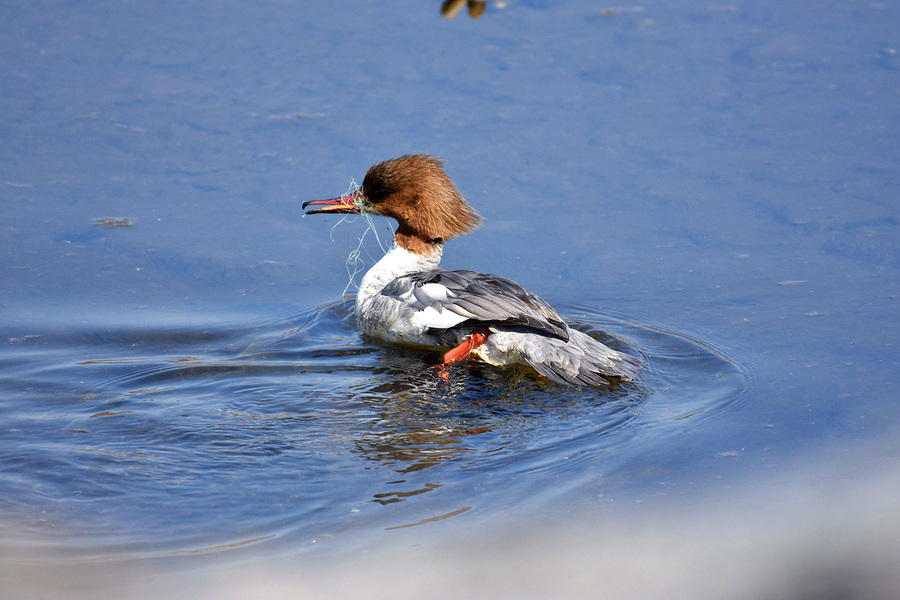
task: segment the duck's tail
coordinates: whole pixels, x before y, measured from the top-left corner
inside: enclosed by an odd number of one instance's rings
[[[519,349],[525,362],[539,373],[556,382],[578,385],[598,386],[607,385],[614,381],[629,381],[635,378],[642,365],[641,361],[637,358],[612,349],[582,332],[570,328],[568,341],[549,337],[536,337],[533,343],[524,344]]]

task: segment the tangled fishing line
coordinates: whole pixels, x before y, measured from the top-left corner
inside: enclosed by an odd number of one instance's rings
[[[356,248],[350,252],[346,260],[346,267],[349,279],[348,283],[342,293],[343,297],[351,287],[359,288],[354,277],[365,269],[365,263],[362,258],[363,249],[372,261],[378,260],[370,254],[364,246],[364,241],[367,235],[371,230],[383,253],[388,252],[380,238],[373,218],[371,214],[361,210],[359,214],[365,221],[367,226],[359,240]],[[355,194],[360,190],[360,186],[351,178],[350,186],[344,197]],[[335,229],[348,218],[357,215],[345,214],[330,230],[330,239],[334,241],[333,234]],[[354,200],[354,205],[362,209],[362,196]]]

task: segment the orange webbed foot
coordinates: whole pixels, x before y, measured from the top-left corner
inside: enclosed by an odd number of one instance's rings
[[[445,381],[449,381],[449,374],[446,368],[450,365],[467,360],[474,349],[482,345],[486,341],[489,334],[489,330],[485,329],[482,331],[476,331],[472,333],[470,337],[457,347],[453,348],[445,353],[443,362],[433,368],[438,369],[438,376]]]

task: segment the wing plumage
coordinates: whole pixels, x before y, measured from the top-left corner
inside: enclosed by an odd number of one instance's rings
[[[539,297],[527,291],[513,281],[504,277],[465,270],[452,271],[434,270],[396,278],[381,291],[381,295],[395,298],[406,304],[429,329],[444,330],[459,326],[488,325],[522,328],[566,341],[569,336],[567,325],[552,307]]]

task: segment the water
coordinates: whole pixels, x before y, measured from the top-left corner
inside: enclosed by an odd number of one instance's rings
[[[71,569],[62,587],[95,597],[130,566],[185,581],[228,568],[324,561],[331,569],[364,552],[394,566],[391,549],[478,540],[562,520],[566,531],[602,528],[689,506],[688,515],[704,514],[754,492],[764,504],[780,496],[785,481],[836,480],[828,489],[843,488],[846,473],[875,480],[858,488],[875,489],[897,453],[898,215],[897,7],[884,3],[599,6],[585,1],[491,3],[481,18],[442,19],[438,3],[311,5],[274,1],[215,5],[111,2],[11,5],[0,8],[2,62],[0,140],[0,521],[2,572],[22,575],[14,597],[37,595],[49,585],[42,573]],[[454,367],[450,385],[440,385],[430,368],[440,356],[361,339],[352,316],[345,262],[368,226],[358,219],[301,218],[300,202],[339,195],[373,163],[410,151],[438,154],[470,203],[487,218],[481,230],[446,245],[444,266],[505,274],[546,299],[574,325],[646,361],[639,382],[590,391],[547,384],[514,371],[484,367]],[[370,265],[383,251],[370,233],[362,244],[361,260]],[[807,505],[822,505],[820,487],[798,485]],[[761,530],[778,519],[764,513],[748,529]],[[386,244],[391,224],[378,222],[377,235]],[[86,564],[99,579],[78,579]]]
[[[522,510],[549,510],[567,496],[580,494],[628,465],[629,448],[644,448],[737,410],[747,386],[744,373],[732,360],[696,340],[607,318],[592,333],[611,345],[643,352],[647,364],[640,382],[595,391],[542,382],[529,375],[486,366],[454,367],[449,385],[433,374],[439,354],[370,343],[357,333],[350,300],[295,314],[262,316],[244,313],[204,324],[121,324],[85,325],[72,332],[45,331],[8,339],[3,356],[4,373],[21,374],[5,386],[6,397],[28,399],[7,406],[3,459],[7,499],[15,510],[5,518],[17,533],[49,538],[47,551],[72,543],[84,557],[107,558],[118,554],[163,555],[278,539],[279,546],[334,545],[370,532],[398,529],[472,511],[475,521],[504,510],[514,497]]]

